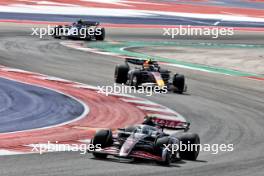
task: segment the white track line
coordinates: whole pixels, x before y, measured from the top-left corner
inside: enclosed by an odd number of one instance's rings
[[[26,73],[30,74],[31,72],[19,69],[11,68],[4,67],[2,68],[1,69],[1,70],[9,72],[15,72],[22,73]]]
[[[89,144],[91,143],[91,139],[81,139],[83,140],[78,140],[78,142]]]
[[[126,99],[121,98],[121,100],[129,103],[143,104],[148,105],[159,105],[155,103],[147,100],[140,100]]]
[[[162,107],[160,108],[156,108],[144,106],[136,106],[139,108],[143,110],[150,111],[164,112],[169,113],[175,114],[175,111],[171,110],[172,109]]]
[[[18,152],[6,150],[0,150],[0,156],[11,155],[15,155],[24,154],[26,153],[20,152]]]
[[[72,86],[75,86],[73,87],[85,89],[97,90],[98,92],[98,87],[94,86],[86,85],[81,85],[77,84]]]

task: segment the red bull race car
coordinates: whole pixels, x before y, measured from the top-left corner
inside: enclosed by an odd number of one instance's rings
[[[171,91],[176,92],[182,94],[182,93],[187,91],[187,86],[185,83],[185,79],[184,75],[178,74],[171,75],[169,71],[161,68],[157,62],[150,59],[141,59],[127,58],[125,62],[125,64],[120,65],[116,65],[114,79],[115,77],[115,82],[120,84],[124,84],[135,87],[136,88],[146,88],[153,87],[158,88],[162,91],[164,92]],[[142,66],[140,67],[130,68],[130,64],[131,64],[138,66]]]
[[[116,157],[137,160],[151,160],[155,161],[159,164],[164,165],[169,165],[173,162],[178,161],[182,159],[189,160],[196,160],[199,154],[200,148],[199,149],[200,139],[198,135],[193,133],[187,133],[190,124],[189,123],[172,120],[166,120],[152,117],[144,121],[144,123],[139,125],[130,126],[122,129],[118,129],[117,133],[113,134],[110,129],[106,130],[102,130],[98,131],[92,140],[92,145],[99,145],[102,147],[93,151],[94,158],[105,159],[109,155]],[[172,134],[168,134],[162,129],[166,127],[173,128],[178,131]],[[191,145],[196,146],[189,150],[180,150],[180,145]]]

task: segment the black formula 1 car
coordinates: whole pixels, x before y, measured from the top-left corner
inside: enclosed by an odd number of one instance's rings
[[[120,65],[116,65],[114,79],[115,77],[115,82],[120,84],[124,84],[135,87],[136,88],[153,87],[157,87],[163,90],[176,92],[182,94],[182,93],[187,91],[187,87],[185,83],[185,79],[184,75],[179,74],[175,74],[171,76],[170,71],[161,68],[157,62],[147,59],[146,60],[142,59],[126,58],[125,64]],[[140,68],[136,67],[132,69],[131,69],[129,64],[138,65],[136,66],[141,66]]]
[[[96,40],[103,41],[105,38],[105,28],[101,27],[99,22],[89,21],[78,20],[78,21],[73,23],[70,25],[59,25],[54,27],[53,37],[59,39],[63,38],[74,39],[92,40]]]
[[[185,123],[177,121],[160,119],[154,119],[156,125],[153,125],[153,123],[144,123],[139,125],[131,126],[121,129],[119,129],[117,133],[113,135],[112,130],[101,130],[97,132],[92,140],[92,145],[100,145],[101,149],[97,149],[92,152],[95,158],[104,159],[109,155],[111,155],[120,158],[139,160],[145,159],[146,160],[151,160],[155,161],[159,164],[164,165],[168,165],[172,162],[178,161],[182,159],[189,160],[196,160],[199,154],[200,148],[200,139],[198,135],[193,133],[187,133],[189,127],[189,123]],[[168,134],[163,131],[164,126],[165,127],[175,128],[177,130],[182,130],[172,134]],[[180,150],[179,145],[196,145],[190,150]]]

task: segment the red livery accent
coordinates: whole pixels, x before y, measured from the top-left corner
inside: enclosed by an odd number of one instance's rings
[[[132,151],[131,154],[132,157],[136,157],[141,158],[150,159],[160,161],[163,159],[159,156],[157,156],[147,152],[141,151]]]

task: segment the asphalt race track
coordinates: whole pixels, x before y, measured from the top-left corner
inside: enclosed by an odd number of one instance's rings
[[[202,142],[211,144],[234,143],[234,152],[221,152],[215,155],[208,152],[202,152],[196,162],[188,161],[183,161],[174,164],[170,167],[159,166],[154,163],[133,163],[112,158],[104,161],[93,159],[92,154],[82,155],[78,153],[50,153],[42,155],[36,154],[12,156],[0,156],[0,175],[7,176],[59,176],[114,175],[179,175],[195,175],[204,176],[209,175],[220,176],[236,176],[241,175],[262,176],[264,172],[264,127],[264,90],[263,81],[258,81],[241,78],[208,73],[171,67],[172,71],[184,73],[188,80],[189,92],[184,95],[171,94],[161,95],[155,95],[147,98],[175,110],[183,115],[192,123],[191,131],[199,133]],[[45,39],[30,36],[30,31],[26,28],[17,28],[5,26],[0,28],[0,65],[27,70],[94,85],[111,85],[113,81],[114,66],[123,61],[112,56],[103,56],[96,54],[90,54],[61,46],[60,41],[49,38]],[[128,30],[115,28],[107,30],[107,40],[117,41],[128,40],[134,41],[143,40],[160,40],[165,38],[159,33],[151,30],[147,31],[138,29]],[[221,40],[216,42],[251,43],[264,43],[263,37],[255,35],[239,35],[230,40]]]

